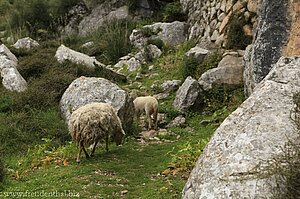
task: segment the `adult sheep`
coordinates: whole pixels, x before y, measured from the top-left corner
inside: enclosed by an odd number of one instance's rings
[[[154,124],[154,128],[157,129],[157,124],[158,106],[158,102],[156,98],[151,96],[147,96],[143,97],[138,97],[133,101],[135,110],[135,115],[137,119],[138,124],[139,122],[139,118],[141,114],[141,113],[145,112],[148,122],[148,129],[151,129],[153,125],[151,115],[153,116]]]
[[[72,113],[68,124],[69,132],[79,148],[80,148],[76,160],[79,164],[82,150],[83,150],[87,158],[90,158],[84,146],[89,146],[95,143],[92,149],[91,156],[94,156],[95,149],[97,144],[101,139],[105,139],[106,145],[106,151],[108,151],[108,143],[111,136],[113,138],[117,145],[120,145],[125,134],[120,120],[112,106],[106,103],[92,103],[83,106],[79,108]]]

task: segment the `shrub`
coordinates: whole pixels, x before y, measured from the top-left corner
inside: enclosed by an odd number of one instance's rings
[[[160,39],[158,38],[154,38],[156,39],[151,39],[147,40],[147,44],[150,45],[148,44],[152,44],[156,46],[161,50],[163,50],[164,46],[164,42]]]
[[[198,64],[196,60],[197,59],[186,57],[188,56],[184,56],[182,63],[182,66],[181,66],[183,79],[185,79],[189,76],[195,77],[195,71],[197,70]]]
[[[179,1],[175,1],[175,2],[170,3],[165,6],[162,14],[163,16],[163,20],[166,22],[181,21],[185,21],[187,20],[187,16],[183,11],[181,5]]]
[[[245,19],[241,16],[237,15],[232,15],[229,21],[229,24],[227,30],[227,37],[226,48],[229,49],[245,49],[248,45],[252,43],[252,37],[250,36],[245,35],[244,30],[243,32],[243,27],[246,23]]]

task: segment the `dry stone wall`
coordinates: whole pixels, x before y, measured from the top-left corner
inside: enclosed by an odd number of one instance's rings
[[[230,17],[236,14],[240,14],[240,16],[244,18],[247,23],[243,26],[243,30],[246,35],[252,35],[253,30],[256,25],[257,12],[259,3],[260,0],[180,0],[181,3],[184,10],[188,15],[189,31],[189,39],[202,39],[209,40],[215,43],[222,45],[226,40],[226,28],[230,21]]]

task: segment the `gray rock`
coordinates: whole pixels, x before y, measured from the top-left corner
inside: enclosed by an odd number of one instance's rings
[[[17,63],[18,61],[17,57],[3,44],[1,44],[0,47],[0,55],[6,56],[7,58],[8,59],[12,61]]]
[[[251,58],[246,59],[250,62],[245,64],[253,69],[248,69],[248,79],[245,79],[246,94],[249,96],[253,90],[253,87],[261,81],[268,74],[271,69],[273,64],[275,64],[282,55],[282,51],[284,47],[287,42],[289,31],[289,20],[287,19],[288,13],[288,1],[286,0],[270,1],[272,0],[265,0],[261,2],[261,7],[258,19],[257,32],[255,33],[254,40],[251,52]]]
[[[125,66],[129,71],[134,71],[140,68],[141,68],[142,63],[137,59],[134,57],[126,56],[127,58],[126,60],[124,56],[118,63],[113,66],[116,68],[120,68]]]
[[[195,59],[199,64],[203,62],[204,58],[205,58],[209,51],[205,49],[198,46],[192,48],[187,52],[184,54],[189,58]]]
[[[92,9],[92,11],[89,15],[84,17],[80,22],[78,28],[79,34],[80,36],[84,36],[94,31],[103,26],[106,22],[110,22],[114,20],[119,20],[129,18],[129,15],[128,6],[125,5],[117,6],[123,3],[116,0],[111,0],[113,1],[106,1]]]
[[[179,116],[178,116],[167,125],[167,128],[178,127],[185,127],[186,125],[186,119],[181,115]]]
[[[173,91],[176,91],[179,87],[181,83],[181,81],[179,80],[166,80],[166,82],[165,80],[161,86],[163,92],[169,93]]]
[[[2,80],[2,83],[5,88],[11,91],[23,92],[24,91],[27,89],[27,83],[25,80],[18,71],[17,68],[17,62],[11,60],[7,57],[2,55],[0,55],[0,68]]]
[[[94,46],[94,42],[92,41],[88,42],[87,42],[82,45],[81,48],[89,48],[93,46]]]
[[[241,57],[226,55],[219,63],[217,68],[214,68],[209,70],[202,74],[198,81],[204,90],[208,90],[213,88],[213,86],[219,85],[223,85],[233,87],[240,86],[243,82],[243,58]]]
[[[293,94],[300,91],[300,57],[294,57],[292,58],[281,58],[271,71],[262,82],[258,84],[248,99],[235,111],[225,119],[218,129],[217,129],[198,160],[183,190],[183,198],[197,198],[201,199],[208,198],[272,198],[273,190],[277,188],[277,184],[268,163],[276,158],[280,158],[283,153],[283,149],[291,140],[295,140],[299,138],[296,124],[291,118],[291,111],[294,107],[293,98]]]
[[[130,36],[130,40],[131,42],[136,48],[141,49],[144,47],[149,39],[161,39],[165,44],[169,46],[173,46],[173,47],[186,41],[187,37],[187,24],[183,22],[175,21],[176,22],[168,23],[157,23],[150,25],[143,26],[143,28],[141,29],[135,29]],[[142,29],[146,29],[149,28],[153,33],[157,33],[150,36],[145,36],[143,33]]]
[[[17,42],[12,46],[18,49],[30,49],[36,47],[40,46],[38,45],[40,44],[36,41],[28,37],[27,37],[17,40]]]
[[[191,77],[190,76],[186,78],[184,82],[181,86],[176,93],[176,95],[175,99],[173,103],[173,106],[180,111],[185,112],[190,110],[193,111],[199,111],[201,110],[203,101],[202,96],[202,90],[198,82]]]
[[[80,77],[73,81],[68,88],[64,93],[60,102],[60,106],[63,117],[67,120],[65,121],[68,122],[70,116],[73,111],[82,106],[88,104],[92,102],[102,102],[111,104],[116,110],[122,122],[124,129],[128,129],[132,124],[134,112],[134,108],[132,100],[127,92],[123,90],[115,84],[103,78],[99,78],[91,77],[92,78],[84,77]]]
[[[58,62],[62,63],[67,60],[77,64],[82,64],[87,66],[91,68],[95,68],[94,62],[95,63],[98,65],[105,67],[105,65],[96,60],[96,58],[88,56],[88,55],[75,51],[63,45],[61,45],[57,50],[55,56]]]
[[[152,44],[148,45],[147,44],[146,49],[143,49],[144,58],[145,57],[146,57],[150,60],[156,59],[160,57],[162,54],[161,50],[156,46]]]
[[[17,68],[18,59],[16,57],[3,43],[1,46],[0,44],[0,70],[2,79],[2,83],[5,88],[11,91],[15,91],[20,92],[25,91],[27,88],[27,83],[25,80],[18,71]]]

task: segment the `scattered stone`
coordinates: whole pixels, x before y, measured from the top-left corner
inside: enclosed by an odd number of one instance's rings
[[[213,86],[218,85],[225,85],[231,87],[240,86],[243,82],[243,59],[242,57],[234,56],[227,54],[219,63],[217,68],[214,68],[209,70],[202,74],[198,81],[204,90],[208,90],[213,88]]]
[[[31,49],[35,47],[38,47],[39,45],[40,44],[36,41],[28,37],[23,38],[18,40],[17,41],[13,46],[14,47],[17,49]]]
[[[184,112],[189,111],[187,110],[199,111],[201,110],[203,102],[202,94],[202,90],[198,82],[191,77],[190,76],[186,78],[186,79],[179,89],[178,90],[175,99],[173,103],[174,108]]]
[[[5,88],[11,91],[24,92],[27,88],[27,83],[26,81],[17,70],[17,66],[18,60],[14,54],[3,44],[1,45],[0,46],[0,70],[2,79],[2,83]]]
[[[95,68],[94,62],[95,63],[100,66],[105,67],[105,65],[96,60],[96,58],[95,57],[91,57],[87,55],[73,50],[63,45],[61,45],[57,50],[55,56],[58,62],[62,63],[67,60],[77,64],[82,64],[87,66],[91,68]]]
[[[186,121],[185,116],[184,118],[181,114],[180,116],[178,116],[167,125],[167,128],[178,127],[184,128],[186,125]]]
[[[208,53],[209,51],[200,47],[197,46],[192,48],[186,53],[185,54],[188,58],[195,59],[199,65],[200,64],[201,64]]]

